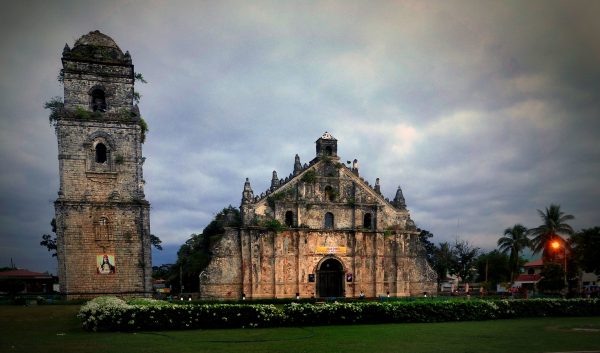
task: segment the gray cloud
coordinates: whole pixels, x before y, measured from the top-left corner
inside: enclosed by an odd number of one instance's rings
[[[142,72],[150,84],[137,87],[143,96],[140,108],[151,129],[144,147],[146,194],[152,204],[151,231],[162,238],[167,249],[154,257],[158,262],[173,261],[176,250],[191,233],[198,233],[223,206],[239,204],[244,178],[249,177],[257,194],[267,189],[273,169],[283,178],[291,171],[295,152],[307,163],[314,155],[314,141],[327,129],[339,140],[339,152],[343,160],[359,159],[363,176],[372,183],[380,176],[384,194],[392,198],[398,185],[402,185],[412,216],[419,226],[432,231],[438,240],[452,240],[457,234],[484,248],[492,248],[503,229],[517,222],[533,227],[539,222],[535,210],[556,202],[575,217],[574,228],[597,226],[600,192],[596,178],[600,170],[599,124],[600,26],[594,17],[600,7],[595,1],[556,2],[544,1],[483,3],[476,1],[422,2],[379,2],[376,6],[359,2],[221,2],[215,3],[143,1],[59,2],[26,1],[5,6],[1,20],[5,35],[0,38],[0,92],[0,188],[1,238],[0,265],[7,264],[12,256],[19,266],[55,272],[55,263],[38,244],[41,234],[48,232],[58,181],[55,135],[42,108],[44,100],[63,93],[56,80],[63,45],[96,28],[113,37],[120,47],[131,52],[137,71]]]

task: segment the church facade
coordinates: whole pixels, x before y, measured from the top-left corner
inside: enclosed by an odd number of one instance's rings
[[[270,188],[265,192],[255,196],[248,178],[244,184],[241,206],[242,226],[226,229],[225,233],[213,247],[211,264],[200,274],[200,297],[205,298],[252,298],[320,297],[399,296],[421,295],[436,292],[436,275],[426,260],[418,236],[419,232],[411,219],[400,186],[393,200],[387,200],[380,192],[379,178],[373,187],[359,176],[358,161],[345,166],[337,155],[337,140],[327,132],[316,141],[316,157],[303,166],[296,155],[292,174],[280,180],[274,170]]]
[[[145,125],[134,102],[134,68],[129,52],[124,53],[111,38],[95,30],[79,38],[71,49],[67,44],[63,49],[61,74],[64,87],[64,101],[54,107],[52,113],[58,144],[60,187],[55,205],[58,265],[60,292],[69,299],[111,294],[123,296],[151,296],[151,248],[149,218],[149,204],[145,199],[144,191],[142,146]]]

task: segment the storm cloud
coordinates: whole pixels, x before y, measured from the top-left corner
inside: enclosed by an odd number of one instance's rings
[[[336,136],[342,161],[359,159],[362,175],[373,184],[379,176],[383,193],[392,199],[398,185],[402,186],[411,215],[419,227],[432,231],[435,241],[452,241],[457,235],[485,249],[492,249],[505,228],[520,222],[532,228],[540,223],[536,211],[557,202],[565,212],[575,215],[574,229],[599,226],[600,124],[600,23],[595,17],[600,11],[597,1],[514,1],[493,2],[471,1],[320,1],[252,2],[140,1],[66,2],[24,1],[5,5],[1,14],[0,93],[0,204],[1,236],[0,266],[9,265],[11,257],[19,267],[56,272],[56,263],[39,244],[42,233],[48,233],[59,181],[56,140],[42,103],[63,91],[56,79],[63,46],[96,29],[112,37],[122,49],[131,52],[136,72],[142,72],[149,84],[135,86],[142,94],[140,109],[151,130],[144,146],[146,195],[151,204],[151,229],[168,247],[163,253],[155,253],[154,264],[175,261],[175,250],[193,233],[199,233],[218,211],[229,204],[239,206],[244,178],[249,177],[256,194],[268,188],[273,169],[284,177],[292,171],[296,152],[304,163],[315,157],[314,142],[325,130]]]

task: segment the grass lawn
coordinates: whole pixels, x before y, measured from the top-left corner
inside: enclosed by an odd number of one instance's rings
[[[76,316],[79,306],[34,306],[26,307],[2,305],[0,309],[0,352],[56,352],[60,353],[77,352],[103,353],[126,352],[253,352],[430,352],[537,352],[600,351],[600,317],[574,318],[551,318],[421,324],[395,324],[290,328],[210,330],[176,331],[126,333],[90,333],[82,330]]]

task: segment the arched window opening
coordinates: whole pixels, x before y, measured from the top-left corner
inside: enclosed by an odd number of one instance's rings
[[[367,213],[364,215],[363,222],[363,228],[368,229],[372,229],[372,218],[371,213]]]
[[[291,227],[293,226],[294,215],[292,211],[287,211],[285,214],[285,222],[286,226]]]
[[[330,146],[326,146],[325,149],[325,155],[328,156],[332,156],[333,152],[332,154],[332,147]]]
[[[333,229],[334,227],[334,216],[331,212],[327,212],[325,215],[325,227],[323,228],[328,229]]]
[[[326,201],[333,202],[335,201],[335,193],[332,187],[328,185],[328,186],[325,187],[325,197]]]
[[[107,159],[107,150],[106,146],[102,143],[98,143],[96,146],[95,151],[95,159],[96,163],[105,163]]]
[[[99,89],[94,89],[92,92],[92,110],[94,111],[105,112],[106,110],[106,103],[105,94],[103,90]]]

